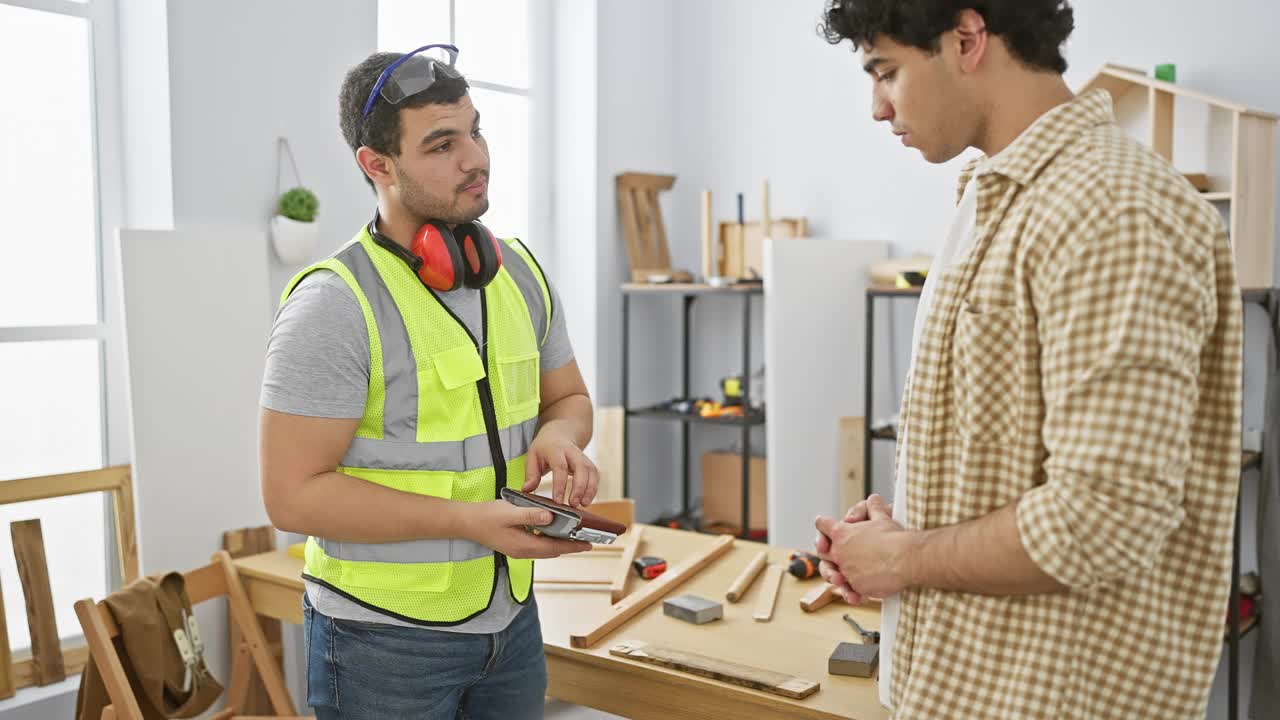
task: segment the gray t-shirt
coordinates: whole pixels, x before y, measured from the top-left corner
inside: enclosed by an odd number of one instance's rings
[[[277,314],[268,344],[260,404],[267,409],[290,414],[330,418],[358,418],[363,416],[369,380],[370,351],[364,316],[354,295],[342,279],[329,270],[318,270],[302,280]],[[513,601],[507,588],[506,569],[499,569],[498,586],[489,608],[472,620],[456,626],[431,627],[436,630],[470,633],[495,633],[505,629],[523,607]],[[322,586],[308,581],[305,589],[314,609],[329,617],[412,627],[418,627],[366,608]],[[554,306],[549,333],[540,350],[540,370],[544,372],[561,368],[574,358],[565,323],[562,303],[548,279]],[[464,289],[438,294],[444,304],[464,323],[476,338],[481,336],[480,290]],[[516,253],[505,253],[505,262],[524,262]]]

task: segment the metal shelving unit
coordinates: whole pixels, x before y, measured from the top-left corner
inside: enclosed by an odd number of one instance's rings
[[[750,353],[752,297],[763,296],[763,286],[759,284],[736,285],[720,288],[699,284],[644,284],[634,283],[622,285],[622,402],[624,409],[623,474],[623,495],[630,496],[630,423],[633,418],[681,422],[682,517],[690,518],[692,504],[689,465],[689,432],[692,425],[741,427],[742,503],[742,520],[739,533],[744,538],[750,535],[750,466],[751,428],[766,424],[765,412],[749,412],[739,417],[702,417],[656,407],[631,408],[630,403],[629,378],[630,368],[630,303],[633,296],[678,296],[682,298],[682,364],[680,397],[690,398],[690,320],[695,301],[701,297],[712,296],[740,298],[742,303],[742,353],[743,407],[750,409]]]

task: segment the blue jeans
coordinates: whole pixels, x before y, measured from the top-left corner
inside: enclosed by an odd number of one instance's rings
[[[385,720],[405,718],[451,720],[466,718],[476,720],[542,718],[547,677],[539,617],[535,601],[521,611],[506,629],[496,634],[469,634],[336,619],[318,613],[304,597],[304,632],[308,662],[308,704],[315,709],[317,720]]]

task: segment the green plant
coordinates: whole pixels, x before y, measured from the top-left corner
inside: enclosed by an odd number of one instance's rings
[[[311,191],[301,187],[295,187],[283,193],[279,199],[277,209],[278,214],[300,222],[313,222],[318,210],[318,199]]]

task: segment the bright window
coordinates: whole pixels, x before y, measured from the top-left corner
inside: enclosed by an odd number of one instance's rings
[[[459,47],[458,65],[471,86],[471,97],[481,115],[481,128],[490,148],[490,210],[480,219],[499,236],[529,240],[531,189],[531,71],[531,0],[379,0],[378,41],[379,50],[404,53],[430,43],[452,43]]]
[[[6,100],[6,112],[0,114],[0,221],[7,230],[0,239],[0,481],[100,468],[107,464],[107,417],[104,360],[108,338],[122,331],[105,323],[102,297],[114,297],[102,275],[104,210],[98,180],[102,165],[102,108],[96,97],[113,64],[96,60],[108,52],[111,41],[95,44],[94,37],[111,24],[113,0],[22,0],[21,6],[0,0],[0,93]],[[20,520],[40,518],[59,635],[69,639],[82,634],[71,605],[82,597],[102,597],[109,587],[108,526],[102,495],[95,494],[0,506],[0,582],[11,649],[20,655],[30,644],[23,591],[13,555],[9,523]]]

